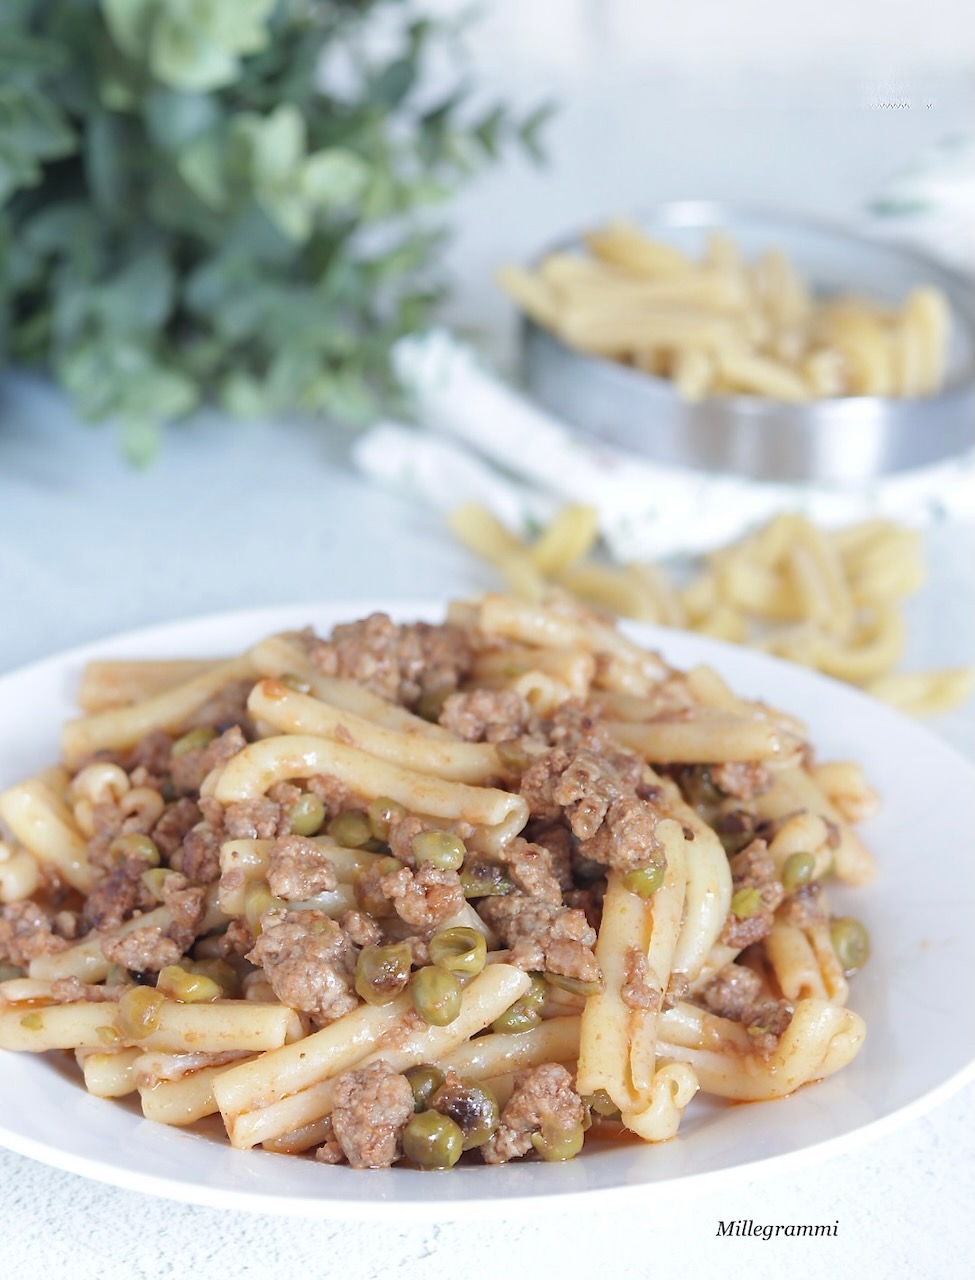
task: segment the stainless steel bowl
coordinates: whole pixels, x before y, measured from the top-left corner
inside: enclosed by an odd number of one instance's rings
[[[975,301],[971,282],[924,255],[800,217],[758,211],[716,203],[684,202],[664,205],[637,219],[649,234],[697,256],[703,252],[708,232],[719,228],[730,232],[748,258],[775,247],[786,253],[818,294],[856,292],[888,303],[900,303],[917,284],[932,284],[946,293],[953,314],[946,386],[938,395],[914,399],[847,397],[793,405],[748,396],[716,397],[692,404],[680,399],[671,382],[607,359],[580,354],[529,320],[524,325],[523,371],[528,392],[557,415],[590,436],[664,463],[764,480],[820,482],[855,485],[879,476],[919,468],[963,453],[975,445]],[[560,249],[580,247],[576,239],[556,246]]]

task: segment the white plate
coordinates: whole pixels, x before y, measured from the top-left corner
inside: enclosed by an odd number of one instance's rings
[[[866,921],[874,943],[872,960],[853,985],[852,1005],[867,1019],[868,1037],[859,1058],[838,1076],[778,1102],[728,1107],[696,1098],[675,1141],[656,1147],[608,1144],[564,1165],[517,1163],[501,1167],[471,1166],[434,1176],[407,1169],[361,1173],[265,1152],[236,1152],[210,1134],[165,1128],[146,1121],[134,1108],[88,1096],[60,1058],[0,1053],[0,1142],[23,1155],[118,1186],[199,1204],[269,1213],[384,1219],[414,1217],[423,1205],[442,1218],[570,1208],[584,1197],[618,1205],[653,1192],[679,1191],[750,1171],[769,1172],[844,1150],[930,1108],[975,1076],[975,1023],[966,1015],[975,960],[972,794],[975,775],[968,764],[925,730],[854,690],[756,653],[683,633],[645,627],[637,633],[678,667],[708,661],[743,695],[765,699],[805,718],[820,758],[858,758],[885,799],[882,814],[861,829],[881,865],[877,882],[867,890],[845,892],[840,903]],[[311,622],[318,628],[363,615],[374,605],[362,603],[267,610],[218,616],[132,633],[47,660],[0,679],[0,786],[25,777],[56,758],[58,726],[73,713],[72,692],[83,664],[94,657],[165,657],[234,653],[265,633]],[[441,616],[437,607],[397,605],[388,610],[400,618]]]

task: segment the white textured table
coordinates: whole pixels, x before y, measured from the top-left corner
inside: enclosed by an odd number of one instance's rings
[[[0,1278],[30,1280],[61,1272],[73,1280],[171,1278],[220,1273],[263,1277],[438,1277],[488,1269],[492,1275],[531,1275],[553,1265],[565,1277],[717,1277],[741,1268],[753,1275],[961,1277],[975,1242],[969,1210],[975,1198],[975,1171],[970,1148],[975,1087],[854,1152],[772,1179],[743,1177],[726,1190],[671,1196],[651,1191],[644,1209],[509,1222],[440,1224],[433,1213],[413,1226],[291,1221],[184,1206],[101,1185],[1,1151]],[[175,435],[162,461],[147,473],[134,473],[117,459],[111,434],[80,431],[57,395],[41,382],[17,377],[0,384],[0,672],[65,647],[127,628],[209,611],[329,597],[438,597],[488,586],[489,578],[445,537],[438,519],[368,488],[343,468],[341,443],[329,448],[308,424],[234,428],[233,442],[217,417]],[[971,529],[941,527],[930,538],[931,581],[912,605],[913,664],[962,662],[971,656],[975,583]],[[717,1237],[718,1222],[735,1217],[770,1223],[840,1221],[837,1239],[767,1241]],[[942,719],[937,730],[969,756],[975,755],[972,708]]]
[[[853,1152],[771,1179],[742,1178],[725,1189],[672,1197],[650,1191],[644,1209],[509,1222],[439,1224],[432,1214],[410,1226],[290,1221],[189,1207],[103,1186],[0,1151],[0,1280],[115,1280],[183,1280],[194,1275],[423,1280],[461,1275],[643,1278],[752,1277],[967,1278],[975,1248],[975,1168],[970,1139],[975,1119],[975,1086],[938,1108]],[[326,444],[310,425],[228,426],[215,417],[173,434],[159,465],[135,474],[119,460],[109,432],[78,429],[57,396],[39,382],[0,379],[0,670],[124,629],[212,611],[325,598],[434,598],[486,588],[492,581],[445,537],[438,518],[367,487],[344,468],[342,443]],[[619,75],[596,60],[591,83],[560,94],[567,105],[552,137],[553,163],[541,173],[515,163],[479,184],[460,204],[461,234],[449,260],[461,287],[453,313],[460,322],[487,325],[493,350],[511,353],[504,329],[510,311],[489,284],[498,261],[526,255],[553,236],[613,211],[695,194],[851,214],[875,187],[940,135],[969,126],[972,85],[967,75],[917,83],[936,108],[893,116],[861,106],[858,79],[783,74],[760,84],[746,71],[735,79]],[[930,583],[910,607],[912,666],[955,664],[972,660],[975,575],[972,529],[940,527],[929,540]],[[718,1221],[741,1218],[770,1223],[839,1221],[838,1238],[809,1241],[717,1238]],[[933,727],[970,758],[975,756],[975,717],[970,706]],[[523,96],[535,100],[547,91],[531,78]]]

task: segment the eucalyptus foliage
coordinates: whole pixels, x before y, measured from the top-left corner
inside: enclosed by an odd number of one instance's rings
[[[398,337],[424,324],[442,292],[435,265],[445,232],[430,209],[513,139],[534,152],[544,110],[518,121],[504,105],[474,111],[463,83],[431,102],[424,71],[432,54],[445,61],[462,26],[419,16],[405,0],[1,0],[0,5],[0,346],[9,361],[50,367],[87,419],[120,421],[127,450],[136,458],[152,453],[161,425],[185,415],[210,396],[238,415],[297,408],[343,419],[365,418],[391,389],[389,350]],[[381,54],[369,36],[381,24]]]

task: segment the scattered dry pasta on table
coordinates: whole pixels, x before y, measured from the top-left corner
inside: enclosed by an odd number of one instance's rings
[[[61,764],[0,794],[0,965],[0,1049],[74,1054],[88,1091],[105,1099],[137,1095],[148,1119],[181,1127],[219,1114],[231,1144],[363,1167],[449,1168],[461,1160],[570,1159],[591,1139],[629,1134],[650,1143],[673,1138],[696,1091],[748,1102],[776,1098],[846,1067],[864,1040],[863,1020],[847,1006],[848,982],[870,951],[864,925],[830,907],[831,884],[866,885],[874,862],[851,825],[874,812],[878,800],[854,762],[817,763],[803,726],[786,712],[739,698],[708,666],[680,672],[566,595],[539,604],[493,595],[451,606],[444,624],[396,624],[383,614],[336,627],[326,639],[307,631],[270,636],[234,659],[92,663],[81,682],[82,716],[63,727]],[[553,567],[560,557],[553,534],[543,557]]]
[[[656,376],[672,379],[681,397],[693,401],[707,396],[745,394],[793,403],[842,396],[919,396],[936,394],[944,383],[951,313],[944,295],[934,287],[917,287],[899,307],[851,296],[815,298],[787,256],[774,248],[749,264],[729,234],[711,232],[703,259],[696,263],[673,246],[653,240],[636,225],[623,219],[583,237],[590,256],[566,252],[551,253],[532,271],[510,266],[500,271],[499,283],[531,319],[580,351],[621,361]]]
[[[837,530],[825,531],[800,514],[782,514],[737,542],[706,556],[704,567],[682,587],[662,567],[644,564],[609,566],[588,558],[598,538],[596,512],[587,506],[566,506],[531,544],[513,535],[484,507],[470,503],[455,509],[448,519],[454,534],[472,551],[496,567],[512,592],[531,601],[556,588],[614,615],[694,631],[732,642],[750,645],[853,684],[912,715],[937,715],[962,704],[972,695],[975,672],[971,666],[922,672],[896,672],[907,640],[900,603],[922,585],[925,574],[920,533],[879,518]]]

